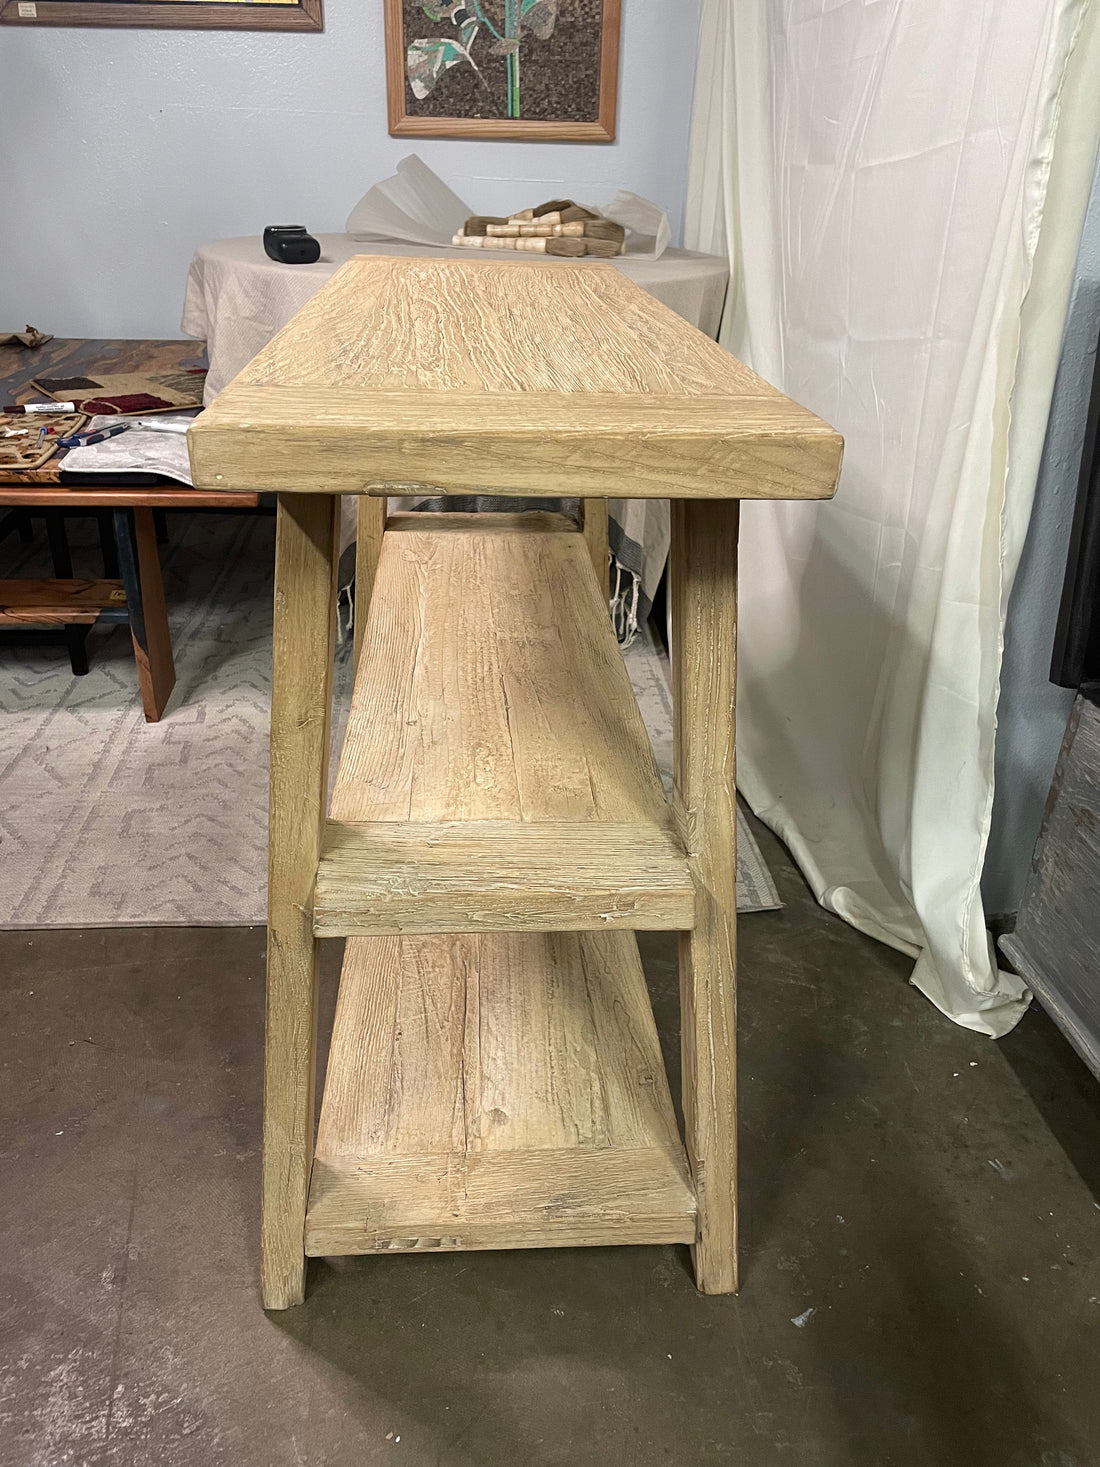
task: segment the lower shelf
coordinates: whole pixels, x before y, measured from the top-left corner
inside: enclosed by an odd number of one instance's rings
[[[696,1202],[676,1124],[633,932],[612,931],[355,938],[348,941],[309,1196],[305,1250],[309,1255],[694,1241]]]

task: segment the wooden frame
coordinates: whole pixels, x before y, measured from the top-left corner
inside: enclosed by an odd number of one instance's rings
[[[296,0],[292,3],[274,3],[270,0],[251,0],[247,3],[220,3],[216,0],[158,0],[154,3],[115,3],[111,0],[0,0],[0,24],[69,27],[78,26],[130,28],[209,28],[218,29],[323,31],[322,0]]]
[[[598,111],[595,121],[535,120],[522,118],[435,117],[410,114],[407,109],[403,0],[385,0],[386,62],[389,132],[394,136],[605,142],[615,141],[616,129],[621,0],[604,0]]]

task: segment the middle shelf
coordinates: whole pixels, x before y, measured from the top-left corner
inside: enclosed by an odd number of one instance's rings
[[[688,929],[694,925],[694,890],[686,855],[662,789],[654,756],[582,535],[560,516],[528,514],[395,515],[384,536],[315,892],[314,931],[322,936],[500,930]]]

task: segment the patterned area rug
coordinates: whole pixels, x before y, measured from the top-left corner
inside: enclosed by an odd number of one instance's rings
[[[265,921],[267,784],[273,519],[246,516],[170,516],[171,541],[163,556],[178,682],[162,722],[148,726],[142,717],[128,632],[124,629],[94,631],[89,638],[91,672],[83,678],[72,678],[64,648],[0,648],[0,927],[13,928],[149,925],[253,925]],[[662,664],[651,643],[640,638],[625,655],[666,781],[671,751],[671,703]],[[743,819],[739,821],[738,894],[743,912],[781,905],[766,867]],[[11,536],[0,547],[0,575],[49,575],[38,545],[24,548]],[[70,531],[76,574],[102,574],[89,522],[72,521]],[[336,691],[345,710],[350,686],[349,645],[339,648]]]

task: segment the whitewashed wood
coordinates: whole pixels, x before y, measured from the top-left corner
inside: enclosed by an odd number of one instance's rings
[[[313,1149],[318,944],[312,930],[312,903],[326,797],[336,599],[338,501],[332,497],[283,494],[279,496],[276,538],[271,733],[270,838],[261,1247],[261,1282],[265,1308],[286,1308],[304,1298],[304,1218]]]
[[[605,930],[616,926],[642,930],[680,930],[693,926],[695,891],[682,846],[675,831],[644,826],[555,821],[534,822],[478,820],[452,823],[376,822],[327,823],[314,898],[314,931],[320,936],[522,930]]]
[[[698,1232],[694,1254],[697,1284],[707,1294],[737,1291],[736,916],[736,812],[735,745],[736,620],[738,505],[682,501],[673,505],[670,573],[674,715],[674,767],[676,799],[696,890],[695,927],[680,938],[682,1089],[687,1148],[698,1202]]]
[[[363,636],[386,519],[386,500],[363,496],[358,500],[355,563],[355,616],[353,638],[353,666],[358,667],[362,646]]]
[[[572,494],[588,497],[827,497],[835,488],[842,442],[829,426],[785,397],[612,267],[471,260],[358,257],[346,263],[200,417],[189,434],[194,482],[200,487],[264,489],[291,483],[305,492]]]
[[[607,499],[588,499],[582,500],[583,531],[598,583],[605,588],[609,579],[609,516]]]
[[[532,534],[494,526],[487,532],[407,528],[385,534],[331,811],[336,822],[418,821],[436,824],[462,820],[600,822],[669,831],[673,826],[650,745],[583,539],[577,532]]]
[[[352,939],[347,946],[311,1189],[305,1248],[311,1254],[444,1248],[496,1248],[627,1242],[689,1241],[694,1235],[694,1204],[633,934],[524,934]]]

